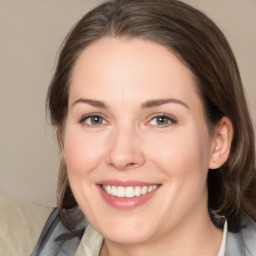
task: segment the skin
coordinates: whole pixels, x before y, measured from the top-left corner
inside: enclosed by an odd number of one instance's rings
[[[208,170],[220,167],[227,159],[232,138],[232,128],[229,120],[224,117],[211,137],[204,116],[203,106],[196,89],[195,81],[191,72],[173,53],[164,47],[152,42],[135,39],[105,38],[92,44],[83,51],[76,64],[71,79],[68,112],[65,125],[65,132],[62,138],[62,150],[67,166],[71,188],[79,205],[91,224],[106,238],[100,255],[171,255],[199,255],[217,255],[223,233],[213,225],[208,215],[207,202],[207,188],[206,181]],[[150,200],[141,206],[128,210],[122,210],[109,206],[102,197],[96,184],[103,180],[111,179],[123,181],[131,180],[142,181],[161,185]],[[155,101],[160,99],[171,99],[171,101],[149,105],[149,101]],[[92,114],[100,116],[99,120],[90,118]],[[167,116],[162,123],[159,121],[163,115]]]

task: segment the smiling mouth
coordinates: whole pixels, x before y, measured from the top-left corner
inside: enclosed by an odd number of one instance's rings
[[[126,186],[128,187],[120,186],[102,185],[101,184],[101,188],[108,194],[115,197],[122,198],[132,198],[142,196],[154,191],[155,190],[159,187],[159,185],[141,186]]]

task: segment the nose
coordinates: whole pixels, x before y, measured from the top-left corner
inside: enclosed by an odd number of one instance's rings
[[[142,150],[143,146],[139,137],[141,137],[132,129],[119,129],[112,134],[108,151],[106,158],[106,162],[109,166],[113,167],[118,170],[122,171],[123,170],[133,169],[137,168],[141,166],[145,163],[145,158]]]

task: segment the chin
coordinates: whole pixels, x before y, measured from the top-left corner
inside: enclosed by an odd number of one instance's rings
[[[152,226],[147,223],[140,223],[133,221],[132,221],[127,220],[122,223],[118,222],[112,223],[108,222],[108,225],[102,225],[100,226],[101,228],[97,230],[102,234],[104,238],[115,243],[122,244],[141,244],[146,242],[150,240],[154,237],[154,231],[152,230]]]
[[[141,232],[141,230],[134,231],[129,233],[125,231],[119,230],[116,232],[112,230],[112,232],[107,232],[104,234],[103,235],[104,238],[114,243],[121,244],[131,245],[132,244],[142,244],[150,240],[151,240],[149,234],[144,232]]]

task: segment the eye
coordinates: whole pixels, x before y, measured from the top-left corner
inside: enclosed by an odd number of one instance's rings
[[[96,114],[93,114],[85,116],[80,120],[80,123],[85,124],[89,126],[98,126],[102,125],[107,124],[106,120],[101,116]]]
[[[165,114],[161,115],[158,115],[154,117],[149,121],[149,125],[158,126],[160,126],[165,127],[170,125],[173,124],[177,123],[177,120],[170,116]]]

